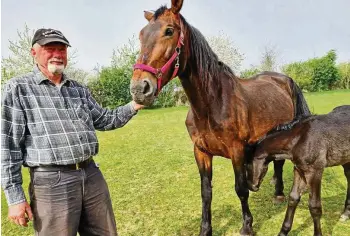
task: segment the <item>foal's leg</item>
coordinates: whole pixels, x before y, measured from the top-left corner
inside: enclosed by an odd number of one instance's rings
[[[275,203],[280,203],[285,201],[285,196],[283,190],[284,190],[283,177],[283,166],[285,162],[285,160],[275,160],[274,162],[273,160],[274,166],[274,177],[273,175],[275,185],[274,202]]]
[[[307,182],[310,188],[309,203],[309,208],[314,224],[314,235],[316,236],[320,236],[322,235],[321,228],[321,224],[320,219],[322,215],[321,194],[321,181],[322,177],[323,169],[319,169],[321,170],[316,170],[311,174],[307,176],[306,175]]]
[[[294,179],[292,189],[289,196],[288,205],[286,213],[285,218],[280,231],[279,236],[283,236],[288,234],[292,227],[295,211],[298,204],[300,200],[302,192],[303,192],[306,186],[306,184],[304,180],[297,169],[295,167],[294,169]]]
[[[238,196],[241,202],[243,221],[243,225],[240,231],[241,236],[242,235],[253,235],[252,222],[253,224],[253,217],[250,211],[248,203],[249,193],[246,177],[246,171],[244,163],[243,153],[239,154],[238,152],[232,160],[235,176],[235,189]]]
[[[350,163],[347,163],[343,165],[344,171],[344,173],[347,179],[347,194],[345,202],[345,207],[340,219],[342,221],[348,220],[350,217]]]
[[[213,156],[205,152],[200,150],[196,145],[194,149],[195,158],[197,163],[201,179],[201,185],[202,207],[202,219],[200,231],[200,236],[208,236],[212,235],[211,216],[212,187],[211,183],[212,179],[212,158]]]

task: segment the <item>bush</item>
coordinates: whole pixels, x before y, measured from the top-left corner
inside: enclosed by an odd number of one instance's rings
[[[243,78],[249,78],[261,72],[261,70],[260,69],[255,67],[251,67],[250,69],[246,69],[240,72],[240,77]]]
[[[106,67],[101,70],[99,78],[95,80],[89,82],[88,86],[93,96],[100,105],[104,107],[114,108],[117,106],[123,105],[131,101],[131,97],[129,89],[130,83],[131,73],[131,69]]]
[[[350,62],[343,62],[345,63],[340,63],[337,67],[339,74],[340,78],[336,86],[336,88],[345,89],[350,89]]]
[[[283,73],[284,73],[296,81],[300,88],[304,90],[312,90],[311,87],[313,75],[313,69],[305,62],[295,62],[290,64],[286,65],[282,68]]]
[[[337,69],[335,64],[336,60],[336,54],[334,50],[332,50],[327,53],[327,55],[321,58],[317,58],[312,60],[313,63],[314,73],[312,84],[313,91],[317,91],[330,90],[338,81],[340,77]]]
[[[99,78],[89,82],[88,86],[93,96],[100,105],[104,107],[114,108],[117,106],[123,105],[127,103],[132,99],[129,88],[130,84],[130,79],[132,75],[132,69],[123,68],[114,68],[108,67],[101,70]],[[183,105],[187,105],[188,101],[186,96],[181,86],[179,79],[175,78],[165,86],[163,88],[151,108],[162,107],[170,107]]]
[[[336,85],[339,80],[339,74],[335,64],[336,58],[336,54],[334,50],[331,50],[324,56],[320,58],[314,58],[304,62],[297,62],[289,64],[283,67],[283,72],[295,80],[302,89],[310,91],[315,91],[330,90]]]
[[[154,101],[153,107],[171,107],[175,106],[188,105],[188,100],[186,95],[181,85],[181,81],[177,78],[175,78],[171,81],[165,86],[163,88],[155,102]]]

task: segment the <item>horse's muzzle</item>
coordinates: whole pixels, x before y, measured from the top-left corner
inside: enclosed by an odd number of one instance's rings
[[[133,100],[139,104],[145,105],[147,106],[152,104],[155,98],[156,88],[148,78],[140,80],[132,80],[130,86],[130,92],[132,96]]]

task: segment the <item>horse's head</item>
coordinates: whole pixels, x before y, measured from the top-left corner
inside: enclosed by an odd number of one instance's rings
[[[250,190],[255,192],[258,191],[263,179],[267,172],[268,168],[269,160],[267,159],[268,155],[266,152],[260,153],[256,152],[252,160],[247,166],[247,179],[248,187]]]
[[[134,67],[133,75],[131,80],[130,89],[133,98],[137,103],[145,105],[151,105],[163,86],[167,84],[170,80],[176,76],[178,72],[180,64],[180,60],[179,56],[181,52],[183,43],[183,31],[180,14],[179,13],[182,6],[183,0],[172,0],[172,4],[170,10],[163,6],[154,13],[145,11],[144,16],[150,22],[140,31],[139,38],[141,43],[140,54]]]

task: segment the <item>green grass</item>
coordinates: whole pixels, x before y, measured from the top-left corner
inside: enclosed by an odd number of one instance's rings
[[[99,164],[108,183],[112,198],[118,229],[120,235],[198,235],[201,216],[201,205],[200,180],[197,167],[193,155],[192,144],[186,130],[184,122],[188,108],[184,107],[142,111],[123,128],[109,132],[98,132],[100,144],[100,153],[95,159]],[[241,226],[241,216],[240,203],[234,190],[234,177],[231,162],[223,158],[214,158],[214,164],[212,215],[213,235],[237,235]],[[323,213],[322,224],[324,235],[348,235],[350,231],[350,221],[343,223],[338,221],[343,207],[346,191],[346,181],[341,167],[327,168],[323,176],[322,192]],[[286,204],[272,205],[273,186],[269,184],[272,174],[271,167],[259,192],[251,193],[250,204],[251,210],[254,217],[254,230],[256,234],[265,236],[277,234],[284,218]],[[328,112],[336,106],[344,104],[350,104],[350,90],[319,93],[307,93],[306,97],[312,111],[319,114]],[[291,235],[312,235],[313,231],[312,220],[308,211],[308,197],[305,193],[297,210]],[[2,235],[33,235],[32,224],[26,229],[10,224],[7,220],[7,205],[2,192]],[[284,173],[286,195],[292,185],[292,164],[288,162],[285,166]],[[28,187],[28,173],[24,169],[24,189]]]
[[[318,114],[322,114],[330,112],[334,107],[345,104],[350,104],[350,90],[334,90],[332,91],[320,92],[308,93],[304,93],[310,108],[311,112]]]

